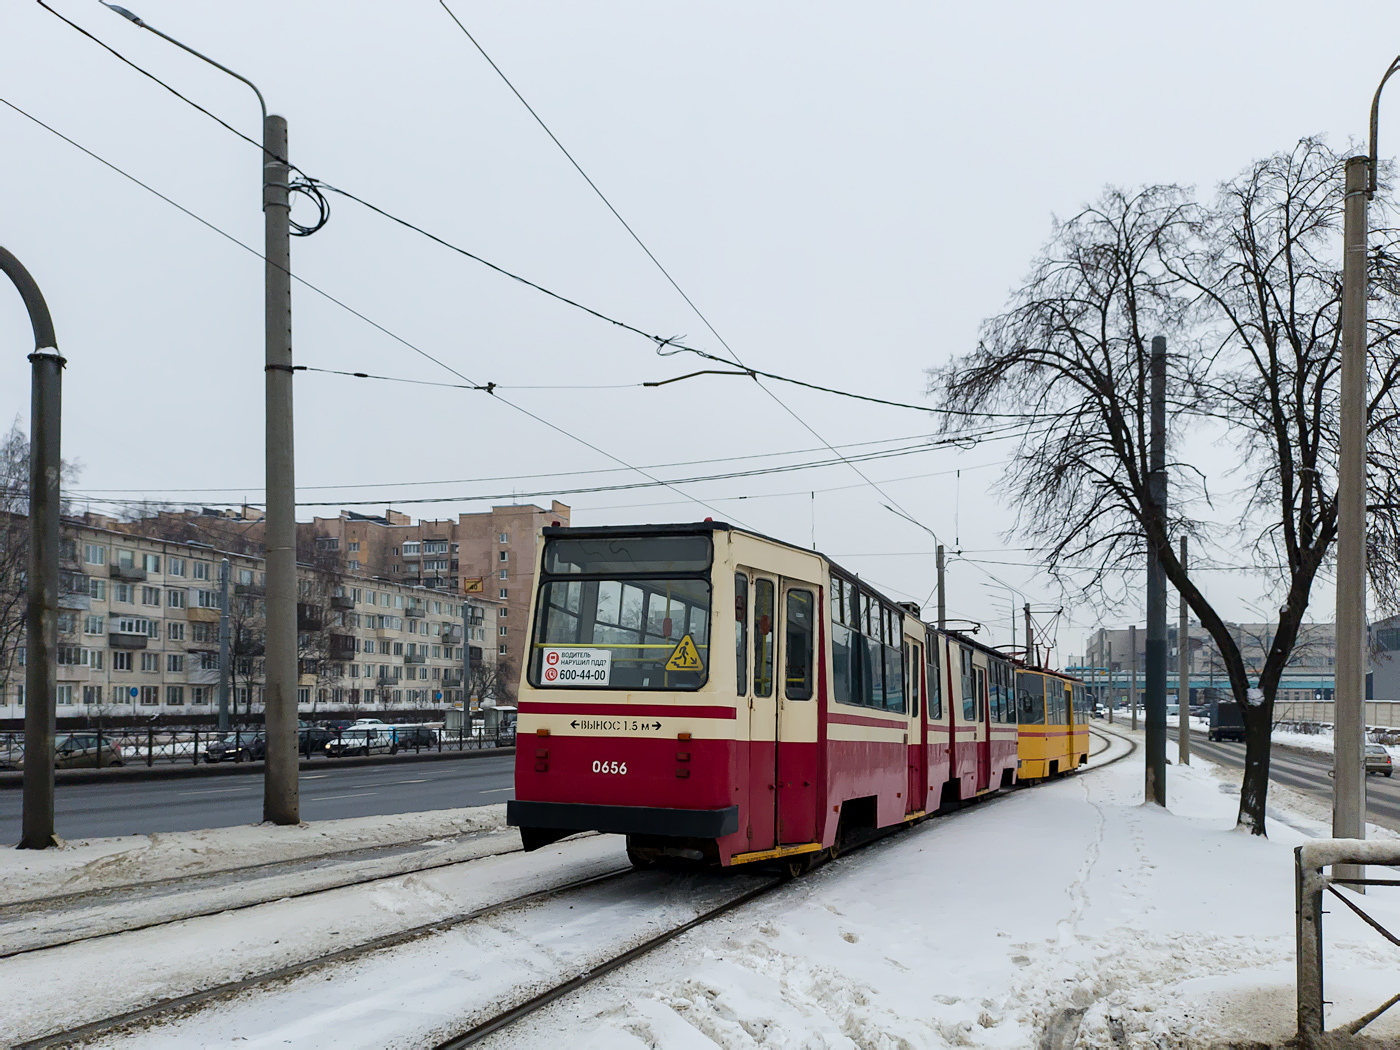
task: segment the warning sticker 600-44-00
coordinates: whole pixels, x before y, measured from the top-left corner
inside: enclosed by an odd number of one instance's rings
[[[540,685],[545,686],[578,685],[605,686],[610,683],[611,651],[606,649],[566,647],[545,647],[543,651],[542,671],[540,677]]]

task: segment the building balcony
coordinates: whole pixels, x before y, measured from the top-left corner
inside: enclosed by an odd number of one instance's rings
[[[147,574],[145,570],[134,566],[115,564],[109,566],[110,577],[125,582],[139,582],[147,579]]]
[[[426,610],[421,607],[409,607],[404,610],[405,616],[416,619],[426,617]]]
[[[58,607],[71,610],[89,610],[91,606],[91,599],[88,593],[70,592],[68,593],[60,593],[57,599]]]
[[[422,654],[406,654],[403,659],[405,664],[425,664],[427,659],[426,655]]]
[[[341,595],[330,597],[330,604],[333,609],[346,610],[353,610],[355,606],[354,599],[348,595]]]
[[[195,622],[208,623],[217,623],[221,618],[220,610],[211,608],[192,606],[186,610],[188,620]]]
[[[301,603],[297,604],[297,627],[298,631],[316,632],[322,630],[324,623],[321,609],[317,606]]]
[[[458,671],[455,672],[449,671],[443,674],[440,684],[444,687],[461,687],[463,680],[462,672]]]
[[[457,625],[444,625],[441,637],[442,644],[451,644],[456,645],[461,643],[463,639],[462,628]]]
[[[329,642],[329,655],[332,660],[354,660],[356,655],[355,640],[354,636],[331,634]]]
[[[118,633],[110,633],[109,638],[109,647],[113,649],[126,650],[147,649],[149,638],[145,635]]]
[[[234,585],[234,591],[236,595],[265,596],[265,585],[254,583],[239,583]]]

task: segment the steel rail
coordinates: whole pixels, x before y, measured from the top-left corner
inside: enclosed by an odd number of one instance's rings
[[[636,873],[631,865],[536,891],[445,918],[374,938],[363,943],[234,981],[226,982],[180,996],[163,999],[143,1007],[127,1011],[68,1029],[13,1044],[13,1050],[34,1050],[80,1043],[130,1025],[169,1014],[188,1011],[263,984],[290,979],[331,964],[346,962],[376,951],[392,948],[521,906]]]
[[[75,936],[20,948],[0,951],[0,960],[7,959],[46,950],[133,933],[218,914],[238,912],[285,900],[290,900],[373,883],[522,852],[522,846],[473,857],[442,860],[416,865],[405,865],[394,871],[357,878],[352,877],[298,891],[284,892],[239,904],[212,905],[147,922]],[[133,894],[129,899],[101,903],[119,904],[137,902],[144,898]],[[55,911],[49,914],[63,914],[64,910],[79,911],[79,907]],[[222,872],[200,877],[228,874]]]
[[[498,1013],[437,1044],[434,1050],[456,1050],[473,1045],[588,984],[660,948],[693,929],[772,892],[792,880],[780,877],[767,885],[749,890],[733,899],[557,984],[523,1002]],[[839,863],[853,853],[889,838],[896,832],[906,830],[941,816],[951,815],[973,805],[985,805],[1014,797],[1011,793],[996,791],[938,811],[912,823],[896,825],[881,830],[828,862]],[[1130,745],[1123,753],[1098,765],[1082,769],[1086,774],[1105,768],[1134,754],[1138,748],[1137,741],[1111,734]],[[1091,733],[1106,741],[1105,751],[1113,745],[1107,736],[1091,729]]]

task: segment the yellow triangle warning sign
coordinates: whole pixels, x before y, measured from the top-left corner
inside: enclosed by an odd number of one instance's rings
[[[686,634],[675,648],[666,664],[666,670],[671,671],[691,672],[703,670],[703,664],[695,644],[690,635]]]

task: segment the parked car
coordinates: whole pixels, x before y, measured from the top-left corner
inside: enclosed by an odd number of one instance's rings
[[[392,741],[391,748],[391,753],[398,750],[412,750],[437,747],[437,736],[435,731],[427,726],[386,726],[386,731],[390,733]]]
[[[221,739],[210,742],[203,751],[203,760],[208,763],[230,760],[236,762],[263,760],[266,756],[266,742],[264,734],[260,731],[249,731],[230,734]]]
[[[1391,777],[1393,773],[1393,764],[1389,751],[1381,744],[1366,744],[1365,749],[1365,769],[1367,773],[1380,773],[1387,777]]]
[[[391,732],[381,725],[354,726],[343,731],[323,745],[323,750],[327,757],[340,757],[378,753],[392,753],[395,749]]]
[[[120,746],[106,736],[101,737],[99,762],[99,736],[96,732],[88,733],[77,733],[59,734],[55,739],[55,768],[92,768],[124,765]],[[21,746],[6,754],[0,764],[3,768],[24,769],[24,752]]]
[[[298,747],[300,752],[308,758],[315,753],[324,753],[325,745],[336,738],[338,730],[332,728],[312,726],[303,726],[299,731]]]

